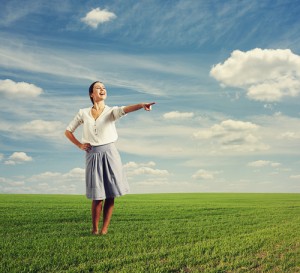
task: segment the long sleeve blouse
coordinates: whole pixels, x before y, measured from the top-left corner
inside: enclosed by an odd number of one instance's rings
[[[91,108],[80,109],[77,114],[67,127],[66,129],[72,133],[83,123],[82,143],[89,143],[93,146],[103,145],[114,142],[118,139],[117,131],[115,125],[115,121],[125,115],[124,107],[120,107],[116,106],[112,107],[105,105],[104,109],[100,116],[96,119],[94,119],[91,113]]]

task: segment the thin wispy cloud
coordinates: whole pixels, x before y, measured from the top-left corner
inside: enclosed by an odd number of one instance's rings
[[[2,10],[3,15],[2,17],[1,24],[7,26],[8,26],[14,23],[18,23],[18,21],[28,16],[34,12],[38,11],[40,9],[40,5],[39,1],[28,1],[24,1],[24,5],[22,5],[22,8],[16,8],[16,5],[18,5],[17,1],[9,1],[8,0],[7,5],[3,5]]]
[[[256,160],[258,161],[253,161],[248,163],[248,166],[252,167],[256,167],[258,168],[268,166],[274,167],[278,167],[282,164],[281,163],[269,161],[267,160]]]
[[[0,66],[5,68],[23,70],[24,72],[39,73],[44,73],[62,78],[79,79],[92,81],[100,79],[107,84],[128,89],[133,89],[138,92],[150,93],[151,94],[163,95],[165,92],[164,88],[156,81],[156,85],[153,85],[154,81],[142,75],[138,78],[135,77],[143,70],[151,74],[159,75],[160,73],[180,75],[182,70],[187,74],[186,64],[182,64],[181,68],[177,68],[171,69],[172,65],[167,66],[160,64],[158,60],[156,62],[147,56],[141,56],[129,54],[118,54],[108,51],[104,53],[92,52],[88,51],[81,57],[80,52],[65,50],[58,50],[54,52],[49,48],[36,48],[34,52],[25,45],[21,47],[11,44],[10,47],[0,46]],[[123,68],[125,72],[115,72],[117,68]],[[167,83],[172,84],[169,79]],[[167,88],[172,90],[172,87]],[[164,81],[161,85],[165,84]]]
[[[20,24],[20,25],[24,25],[28,22],[37,27],[41,25],[35,20],[31,20],[34,15],[37,19],[40,16],[47,19],[49,14],[53,16],[54,18],[58,19],[60,14],[63,14],[65,17],[71,10],[70,0],[61,1],[59,0],[46,1],[42,0],[25,0],[21,2],[17,0],[9,0],[1,3],[1,11],[0,9],[1,20],[0,24],[7,27]]]
[[[299,132],[289,131],[285,131],[287,132],[283,132],[279,137],[279,138],[284,139],[291,140],[295,140],[300,139],[300,134]]]

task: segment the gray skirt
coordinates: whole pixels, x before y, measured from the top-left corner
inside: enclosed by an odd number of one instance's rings
[[[120,156],[118,151],[116,148],[114,143],[104,145],[96,146],[92,146],[90,150],[86,154],[86,197],[93,200],[104,200],[104,199],[117,197],[129,193],[129,187],[123,168]]]

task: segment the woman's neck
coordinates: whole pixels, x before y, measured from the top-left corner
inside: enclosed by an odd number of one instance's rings
[[[93,108],[97,110],[102,109],[106,106],[105,105],[104,101],[99,101],[101,102],[94,103]]]

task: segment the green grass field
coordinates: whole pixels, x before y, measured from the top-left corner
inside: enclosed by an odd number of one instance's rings
[[[90,201],[83,196],[61,195],[0,195],[1,225],[1,272],[161,272],[300,272],[300,194],[151,194],[147,195],[129,195],[116,199],[116,205],[109,232],[106,236],[91,236]]]

